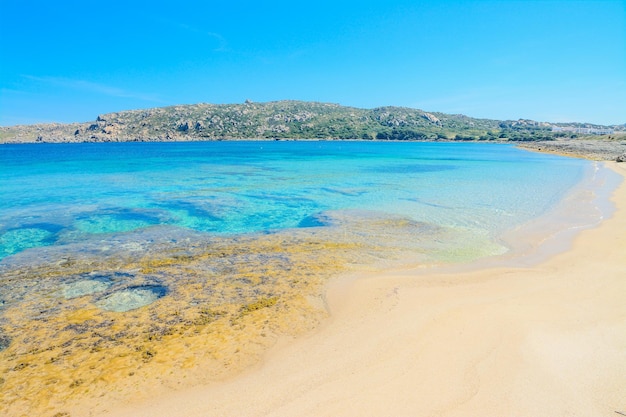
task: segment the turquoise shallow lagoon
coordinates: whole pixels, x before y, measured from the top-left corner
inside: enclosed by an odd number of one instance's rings
[[[230,375],[253,364],[281,335],[297,335],[314,327],[327,316],[323,294],[328,279],[342,273],[409,265],[432,265],[466,262],[510,252],[511,232],[533,224],[539,236],[594,223],[603,214],[588,203],[594,198],[585,187],[601,169],[594,162],[528,152],[504,144],[363,142],[248,142],[74,144],[62,145],[5,145],[0,147],[0,359],[0,406],[11,414],[53,415],[57,405],[89,396],[109,395],[112,386],[129,396],[142,391],[141,381],[157,378],[179,384],[182,378],[192,384]],[[549,229],[532,223],[549,217]]]
[[[443,143],[311,142],[122,143],[118,144],[10,145],[0,147],[0,260],[34,247],[59,246],[167,225],[214,235],[241,235],[312,226],[327,212],[358,211],[391,215],[446,228],[470,239],[494,238],[498,233],[545,213],[583,177],[590,164],[586,161],[529,153],[507,145]]]

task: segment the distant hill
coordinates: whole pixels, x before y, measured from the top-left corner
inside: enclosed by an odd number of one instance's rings
[[[574,132],[553,132],[553,126],[567,126],[527,120],[505,121],[472,118],[462,115],[454,115],[400,107],[381,107],[373,109],[362,109],[326,103],[291,101],[261,103],[247,102],[242,104],[197,104],[128,111],[100,115],[94,122],[65,124],[46,124],[0,127],[0,143],[61,142],[173,141],[193,141],[255,139],[336,139],[383,140],[487,140],[522,141],[549,140],[559,137],[576,137]],[[576,123],[575,126],[602,129],[609,127]],[[610,127],[616,131],[626,131],[626,125]]]

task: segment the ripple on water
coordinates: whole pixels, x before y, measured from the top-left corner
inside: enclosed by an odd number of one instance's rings
[[[21,228],[9,230],[0,235],[0,258],[14,254],[26,249],[45,245],[50,243],[53,233],[44,229],[36,227],[28,227],[24,228]]]
[[[141,286],[131,287],[111,293],[96,302],[97,306],[104,310],[116,312],[125,312],[146,306],[161,298],[167,294],[167,288],[159,285],[152,285],[148,286]]]
[[[128,209],[120,208],[118,209],[104,209],[97,212],[87,213],[77,217],[74,223],[74,227],[81,232],[93,234],[105,234],[131,231],[169,222],[171,220],[168,215],[159,210],[139,209]]]

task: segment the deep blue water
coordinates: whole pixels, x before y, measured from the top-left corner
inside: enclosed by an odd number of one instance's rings
[[[286,229],[319,226],[315,216],[325,212],[377,212],[462,231],[465,235],[494,238],[501,232],[541,215],[552,207],[589,172],[591,163],[587,161],[532,153],[501,144],[456,143],[308,142],[247,142],[141,143],[0,145],[0,260],[30,248],[63,245],[167,225],[222,236],[272,232]]]

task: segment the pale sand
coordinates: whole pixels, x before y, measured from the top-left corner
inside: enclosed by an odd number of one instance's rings
[[[582,231],[575,239],[573,248],[532,267],[501,267],[462,272],[428,274],[406,271],[335,282],[329,290],[328,299],[333,318],[314,333],[271,350],[261,365],[228,381],[176,392],[109,412],[109,416],[512,416],[611,416],[626,415],[626,182],[622,182],[612,198],[617,209],[614,215],[595,228]],[[626,176],[626,164],[609,163],[621,176]]]

